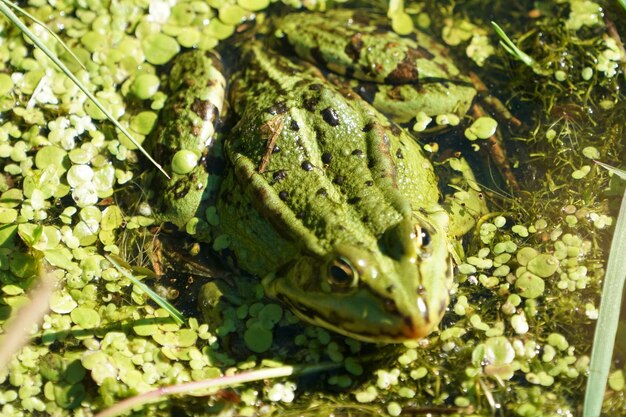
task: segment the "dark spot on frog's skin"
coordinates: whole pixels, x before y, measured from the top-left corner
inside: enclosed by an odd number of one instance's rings
[[[417,59],[423,58],[432,59],[432,55],[425,56],[421,49],[407,48],[404,59],[398,63],[395,69],[386,76],[385,83],[392,84],[397,84],[415,82],[418,80],[419,74],[416,63]]]
[[[403,159],[402,149],[401,148],[397,148],[399,149],[396,152],[396,157],[399,159]]]
[[[368,181],[365,181],[365,185],[369,187],[373,186],[374,185],[374,181],[370,180],[366,180]]]
[[[321,157],[322,162],[325,164],[330,164],[330,163],[332,159],[332,154],[329,152],[324,152]]]
[[[385,289],[387,293],[391,294],[394,291],[395,287],[394,285],[390,285]]]
[[[369,222],[370,218],[368,215],[365,215],[364,217],[363,215],[362,222],[367,223]]]
[[[300,128],[299,127],[298,123],[294,120],[292,119],[290,123],[290,129],[293,131],[299,131]]]
[[[307,110],[311,112],[314,112],[316,107],[319,102],[319,98],[317,97],[310,97],[303,100],[303,107]]]
[[[283,114],[288,111],[288,107],[284,101],[282,101],[276,103],[272,106],[267,109],[266,111],[271,114],[274,115]]]
[[[320,91],[322,88],[323,87],[322,84],[317,83],[313,83],[309,85],[309,90],[314,91]]]
[[[421,285],[419,285],[417,289],[417,294],[421,296],[421,295],[425,294],[425,288]]]
[[[299,212],[296,214],[296,218],[301,219],[303,219],[305,217],[305,213],[303,212]]]
[[[275,172],[274,171],[273,178],[274,183],[279,182],[286,178],[287,176],[287,172],[284,170],[279,170]]]
[[[352,155],[356,156],[360,156],[359,157],[364,155],[364,152],[360,149],[356,149],[352,151]]]
[[[363,48],[362,34],[359,32],[353,35],[352,35],[347,44],[344,51],[353,61],[358,61],[360,57],[361,52]]]
[[[279,153],[281,150],[281,148],[277,145],[275,145],[272,150],[272,153]]]
[[[205,121],[208,121],[212,123],[218,118],[219,113],[217,107],[207,100],[195,99],[191,106],[191,110],[200,118]]]
[[[399,315],[398,312],[398,308],[396,302],[392,299],[388,298],[384,300],[384,305],[386,312],[387,312],[393,315]]]
[[[376,78],[376,74],[377,75],[374,71],[375,67],[372,67],[366,66],[365,65],[360,67],[360,71],[364,74],[367,75],[372,78]]]
[[[401,102],[405,100],[404,96],[402,93],[402,88],[401,86],[398,86],[391,88],[387,91],[386,95],[389,100],[394,101]]]
[[[340,175],[339,175],[335,177],[333,182],[338,185],[342,185],[344,182],[344,177]]]
[[[357,204],[362,199],[359,197],[353,197],[347,200],[348,204]]]
[[[395,124],[391,124],[389,128],[392,133],[396,136],[400,136],[402,132],[401,128]],[[385,135],[386,143],[390,142],[389,141],[389,140]]]
[[[316,195],[319,195],[325,197],[327,196],[327,190],[324,188],[320,188],[316,193]]]
[[[306,160],[301,163],[301,168],[306,171],[310,171],[313,170],[314,167],[310,161]]]
[[[190,190],[191,180],[190,182],[187,178],[183,178],[175,183],[169,189],[171,194],[177,199],[181,199],[185,197]]]
[[[284,191],[280,191],[278,195],[279,197],[282,201],[286,201],[288,199],[288,195],[287,191],[283,190]]]
[[[333,127],[335,127],[339,125],[339,120],[337,112],[336,112],[333,108],[329,107],[321,111],[322,116],[324,121],[328,124]]]

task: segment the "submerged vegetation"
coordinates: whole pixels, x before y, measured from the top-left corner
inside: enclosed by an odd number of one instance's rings
[[[136,408],[131,415],[255,415],[285,412],[318,414],[459,415],[517,415],[521,416],[580,415],[612,226],[624,186],[593,160],[619,167],[625,159],[626,105],[624,94],[626,55],[620,36],[626,36],[626,11],[618,2],[579,0],[505,2],[481,0],[403,3],[393,28],[404,31],[408,22],[444,41],[468,73],[476,73],[488,88],[480,92],[483,102],[498,97],[522,123],[500,126],[519,189],[507,188],[487,163],[478,178],[485,185],[491,211],[466,240],[464,259],[458,264],[450,306],[440,329],[422,341],[388,346],[357,342],[299,322],[286,308],[266,298],[257,279],[220,268],[218,260],[189,237],[183,239],[183,270],[159,277],[171,259],[166,235],[152,217],[147,163],[131,142],[105,118],[103,113],[6,19],[0,19],[0,267],[0,320],[4,322],[29,301],[26,295],[36,278],[42,259],[54,266],[57,285],[50,297],[50,310],[31,339],[0,373],[0,415],[92,415],[129,397],[162,387],[270,368],[297,366],[302,375],[242,385],[195,390]],[[61,37],[86,67],[82,70],[49,33],[33,22],[26,24],[140,141],[151,134],[167,96],[168,62],[184,48],[212,49],[267,13],[277,13],[280,5],[261,0],[72,2],[32,0],[21,5]],[[104,256],[111,254],[158,273],[143,272],[145,282],[185,313],[185,324],[179,325]],[[623,344],[618,343],[603,406],[605,415],[618,415],[626,409]],[[200,286],[208,277],[226,278],[203,290],[204,318],[196,306]],[[280,7],[332,8],[324,2],[294,0]],[[490,22],[495,21],[511,42],[505,49]],[[432,153],[445,151],[435,141],[432,136],[424,139]],[[474,137],[466,152],[471,154],[483,140]],[[462,138],[466,119],[453,133]],[[385,11],[388,4],[371,5]],[[443,116],[437,123],[452,124]]]

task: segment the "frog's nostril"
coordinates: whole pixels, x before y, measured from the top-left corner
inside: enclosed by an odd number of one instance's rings
[[[385,299],[384,302],[384,307],[387,313],[388,313],[395,316],[399,315],[399,311],[397,305],[395,301],[391,299]]]

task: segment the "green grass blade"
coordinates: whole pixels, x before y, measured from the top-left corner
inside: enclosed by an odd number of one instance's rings
[[[49,29],[47,25],[25,10],[14,4],[8,1],[3,1],[4,3],[18,12],[29,18],[31,20],[36,23],[47,31],[63,48],[76,62],[82,69],[86,70],[86,68],[83,64],[68,46],[60,38],[56,33]]]
[[[128,130],[117,121],[112,115],[99,101],[56,56],[53,52],[48,49],[22,22],[9,6],[7,0],[0,0],[0,12],[3,14],[16,26],[39,48],[52,60],[67,77],[79,87],[96,106],[123,134],[127,136],[132,143],[145,155],[152,164],[156,167],[169,179],[170,177],[156,161],[146,152]]]
[[[146,293],[155,303],[167,311],[174,321],[179,325],[183,325],[185,320],[184,315],[166,300],[161,297],[145,284],[136,277],[127,271],[128,266],[122,266],[125,262],[121,260],[114,259],[113,256],[105,255],[105,257],[115,268],[132,282],[136,286]]]
[[[497,23],[490,21],[495,31],[501,39],[500,43],[508,53],[515,57],[521,61],[528,66],[534,68],[535,64],[535,60],[527,54],[520,50]]]
[[[598,319],[593,342],[589,377],[587,383],[584,402],[583,417],[600,417],[603,399],[612,359],[620,313],[624,283],[626,279],[626,192],[623,197],[609,254],[604,284],[602,292]],[[620,176],[617,170],[605,164],[600,164]]]
[[[616,168],[612,166],[596,160],[594,160],[595,163],[601,166],[624,180],[626,180],[626,171]]]

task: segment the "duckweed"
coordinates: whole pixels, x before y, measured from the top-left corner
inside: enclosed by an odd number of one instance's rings
[[[547,278],[553,275],[557,270],[559,266],[559,261],[554,256],[547,254],[539,254],[533,258],[528,261],[527,266],[528,271],[537,275],[543,278]]]
[[[392,401],[387,406],[387,411],[390,416],[394,417],[399,416],[402,412],[402,408],[400,404]]]
[[[176,152],[172,158],[171,167],[173,172],[177,174],[182,175],[190,173],[197,165],[198,159],[199,159],[195,152],[188,150],[181,150]]]
[[[161,65],[168,62],[180,51],[180,47],[178,43],[174,38],[162,33],[154,33],[156,34],[151,34],[142,40],[141,45],[146,61],[155,65]]]
[[[474,121],[470,127],[465,130],[465,137],[470,140],[482,139],[486,139],[490,137],[495,134],[497,127],[497,122],[493,119],[489,117],[480,117]]]

